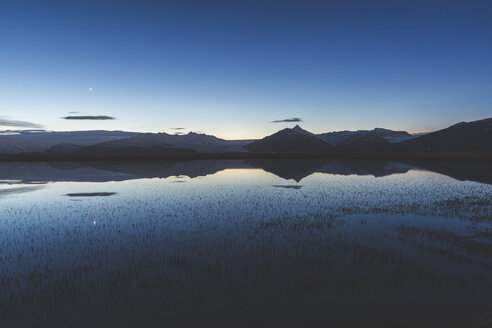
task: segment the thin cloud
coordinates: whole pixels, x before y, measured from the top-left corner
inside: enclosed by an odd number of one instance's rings
[[[29,186],[25,187],[19,187],[4,189],[0,189],[0,197],[16,194],[21,194],[38,190],[39,190],[45,187],[43,186]]]
[[[289,189],[293,189],[298,190],[302,188],[302,186],[298,185],[273,185],[273,187],[280,188]]]
[[[42,129],[35,129],[17,130],[13,130],[7,129],[9,130],[0,130],[0,135],[13,135],[26,134],[30,134],[46,132],[46,130]]]
[[[280,120],[276,120],[270,122],[272,123],[285,123],[298,122],[302,122],[302,119],[301,118],[293,117],[295,118],[291,118]]]
[[[176,128],[170,128],[173,130],[186,130],[186,128],[178,127],[174,127]]]
[[[43,128],[43,126],[39,124],[34,123],[25,121],[13,120],[6,119],[2,118],[0,118],[0,126],[12,127],[27,128]]]
[[[106,197],[116,195],[118,194],[115,192],[94,192],[92,193],[70,193],[65,195],[65,196],[72,197]]]
[[[68,120],[112,120],[117,119],[114,117],[102,115],[100,116],[93,116],[85,115],[83,116],[69,116],[63,117],[63,119]]]

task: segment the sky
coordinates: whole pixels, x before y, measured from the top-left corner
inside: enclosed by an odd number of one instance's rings
[[[299,118],[301,127],[315,133],[381,127],[412,132],[432,131],[460,122],[492,117],[492,0],[439,0],[241,1],[161,1],[131,0],[99,1],[2,0],[0,4],[0,130],[38,128],[54,131],[103,129],[150,132],[197,131],[229,139],[261,138],[282,128],[295,126],[296,122],[281,122],[286,119]]]

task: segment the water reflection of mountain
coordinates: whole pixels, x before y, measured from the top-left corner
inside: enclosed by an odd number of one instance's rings
[[[256,159],[252,160],[245,160],[248,164],[274,174],[285,179],[292,179],[298,182],[304,178],[314,173],[323,173],[341,175],[370,175],[376,177],[381,177],[398,173],[405,173],[411,169],[411,166],[399,163],[377,160],[307,160],[303,159],[289,160],[279,160]]]
[[[225,169],[238,168],[254,168],[240,160],[214,161],[198,160],[196,161],[119,161],[81,162],[10,162],[0,163],[0,181],[11,183],[17,182],[26,184],[45,182],[98,182],[121,181],[145,178],[167,178],[173,176],[186,176],[193,178],[214,174]]]
[[[436,172],[462,181],[472,181],[490,184],[492,184],[492,162],[487,160],[477,161],[453,160],[455,161],[435,160],[417,160],[405,162],[409,165],[430,171]]]
[[[142,161],[120,162],[109,162],[105,161],[97,162],[93,162],[88,164],[95,168],[111,172],[119,172],[134,176],[141,178],[166,178],[174,176],[186,176],[190,178],[196,178],[214,174],[227,169],[246,168],[254,168],[246,164],[241,160],[190,160],[188,161]]]
[[[259,168],[276,175],[287,180],[293,179],[297,182],[314,173],[323,173],[341,175],[367,175],[377,177],[406,173],[413,168],[423,169],[446,175],[459,180],[467,180],[492,184],[492,163],[488,161],[435,161],[429,160],[396,162],[380,160],[312,160],[302,159],[290,160],[251,159],[247,160],[208,160],[186,161],[130,161],[70,162],[12,162],[0,163],[0,180],[9,183],[39,183],[57,181],[94,182],[120,181],[144,178],[166,178],[174,176],[186,176],[193,178],[214,174],[222,170],[242,168],[246,169]]]
[[[320,170],[327,164],[327,160],[308,160],[304,159],[282,160],[258,159],[253,159],[249,160],[245,160],[245,162],[253,167],[263,169],[263,170],[274,174],[286,180],[292,179],[298,182],[304,178]]]
[[[89,182],[123,181],[130,179],[136,179],[140,177],[133,175],[116,171],[101,170],[86,163],[72,162],[55,162],[51,163],[45,162],[5,162],[0,164],[0,180],[9,181],[16,181],[20,183],[25,183],[29,184],[33,183],[56,182],[60,181]]]

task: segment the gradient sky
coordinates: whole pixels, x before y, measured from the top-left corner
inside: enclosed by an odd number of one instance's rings
[[[296,117],[303,118],[302,127],[316,133],[347,129],[369,129],[381,127],[419,132],[439,129],[460,121],[469,121],[492,116],[492,1],[453,0],[323,1],[144,1],[95,1],[3,0],[0,5],[0,119],[34,122],[49,130],[81,130],[100,129],[160,132],[172,132],[175,126],[232,139],[261,137],[296,123],[270,123],[270,121]],[[67,115],[111,115],[116,120],[64,120]]]

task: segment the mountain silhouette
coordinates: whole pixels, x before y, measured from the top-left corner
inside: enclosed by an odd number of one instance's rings
[[[414,139],[405,141],[394,145],[393,149],[409,151],[488,151],[492,150],[492,118],[469,122],[462,122],[441,130],[424,135]]]
[[[260,153],[295,153],[318,152],[325,152],[330,151],[334,147],[319,138],[315,135],[303,129],[298,124],[293,128],[287,128],[243,147],[251,152]]]
[[[479,153],[485,151],[492,151],[492,118],[471,122],[462,122],[441,130],[421,135],[411,135],[404,131],[396,131],[379,128],[368,130],[331,132],[317,135],[307,131],[298,126],[281,130],[260,140],[226,140],[210,135],[191,132],[187,134],[141,133],[118,131],[89,131],[51,132],[35,130],[21,131],[4,131],[0,133],[0,153],[3,160],[58,159],[72,159],[76,160],[96,158],[119,159],[143,159],[180,157],[189,159],[200,158],[243,158],[274,157],[278,154],[288,154],[292,157],[314,154],[331,156],[349,154],[354,157],[359,153],[366,157],[370,152],[379,153],[398,153],[408,155],[418,152],[422,156],[430,151],[451,153],[458,156],[464,152],[475,152],[484,158],[491,155]]]

